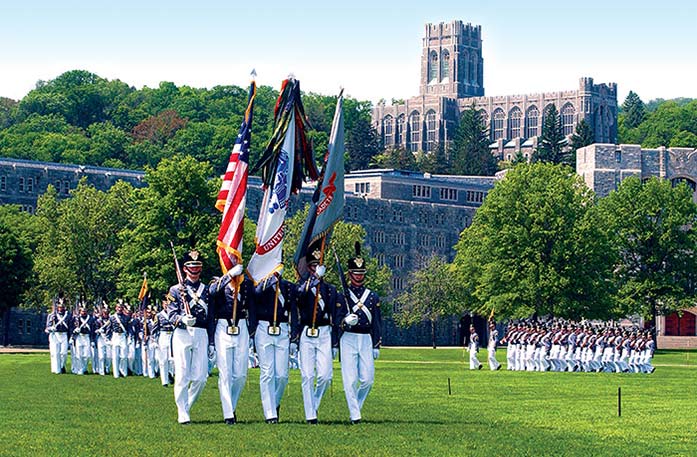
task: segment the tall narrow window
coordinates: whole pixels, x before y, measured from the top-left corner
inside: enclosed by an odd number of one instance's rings
[[[525,121],[525,137],[530,138],[538,135],[539,111],[536,106],[533,105],[528,108],[526,112]]]
[[[27,192],[29,193],[33,193],[34,183],[34,178],[31,177],[27,179]]]
[[[411,139],[409,151],[415,152],[421,150],[421,121],[420,114],[416,111],[411,114],[409,119],[410,127]]]
[[[397,117],[396,121],[395,142],[396,145],[400,145],[403,143],[404,127],[404,122],[405,118],[404,114],[402,114]]]
[[[482,127],[488,129],[489,127],[489,116],[486,110],[480,110],[480,113],[479,111]]]
[[[24,177],[20,177],[19,180],[19,192],[24,192],[25,190],[25,181]]]
[[[569,135],[573,134],[575,113],[575,107],[570,103],[566,103],[563,107],[561,111],[561,119],[563,131],[563,135]]]
[[[435,51],[431,51],[429,61],[429,78],[428,76],[429,84],[437,82],[438,74],[438,55]]]
[[[508,126],[508,138],[510,139],[519,138],[521,135],[521,124],[522,112],[518,107],[514,107],[509,113]]]
[[[1,176],[0,179],[0,192],[6,192],[6,176]]]
[[[492,140],[496,140],[500,139],[504,137],[504,128],[505,114],[503,110],[499,108],[494,111],[493,116],[493,124],[492,128],[493,134]]]
[[[393,120],[392,116],[387,115],[383,120],[384,134],[384,146],[390,146],[394,144],[393,142],[394,138],[393,133]]]
[[[427,140],[426,149],[428,151],[433,151],[435,147],[436,143],[436,115],[435,111],[430,110],[426,115],[425,121],[426,120],[427,133],[426,142]]]
[[[443,50],[441,56],[441,82],[449,82],[450,78],[449,79],[450,69],[449,71],[450,65],[450,54],[448,50]]]

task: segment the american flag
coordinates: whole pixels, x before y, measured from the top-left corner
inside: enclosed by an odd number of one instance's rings
[[[217,250],[222,270],[224,274],[236,264],[242,262],[243,229],[246,201],[247,182],[253,106],[256,93],[256,84],[252,81],[249,92],[248,104],[243,121],[233,148],[217,199],[215,207],[223,213],[221,225],[217,239]]]

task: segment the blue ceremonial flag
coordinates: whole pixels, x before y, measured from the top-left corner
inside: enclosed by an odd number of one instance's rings
[[[328,149],[316,191],[313,196],[298,246],[295,253],[294,260],[296,271],[300,277],[305,276],[307,271],[305,256],[309,247],[322,238],[329,236],[334,224],[342,218],[345,204],[344,185],[344,153],[345,149],[344,138],[343,103],[342,91],[338,98],[329,141]]]

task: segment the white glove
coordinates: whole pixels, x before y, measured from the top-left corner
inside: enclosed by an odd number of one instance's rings
[[[316,269],[315,274],[318,278],[322,278],[326,273],[326,267],[323,265],[318,265]]]
[[[289,352],[289,353],[291,356],[295,356],[297,354],[298,350],[298,344],[294,342],[292,343],[290,343]]]
[[[215,356],[215,346],[213,345],[209,345],[208,348],[208,357],[209,359],[213,359]]]
[[[237,264],[226,273],[231,277],[235,277],[238,276],[242,274],[244,270],[244,268],[242,264]]]
[[[332,356],[333,360],[336,360],[338,358],[339,350],[338,348],[334,347],[332,349]]]
[[[196,318],[194,316],[190,315],[186,315],[181,318],[181,322],[185,324],[186,326],[190,327],[194,326],[196,322]]]
[[[378,348],[374,348],[373,351],[373,359],[376,360],[379,358],[379,352],[380,352]]]
[[[80,330],[78,329],[74,329],[73,332],[73,334],[78,335],[80,332]]]
[[[350,314],[349,314],[344,318],[344,322],[349,326],[353,326],[357,324],[359,319],[357,315],[353,313]]]

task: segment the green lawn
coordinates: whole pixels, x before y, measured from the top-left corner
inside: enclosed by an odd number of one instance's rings
[[[376,383],[364,407],[362,425],[349,426],[339,364],[335,364],[333,390],[326,395],[319,412],[320,426],[305,425],[298,371],[292,371],[278,426],[264,423],[259,399],[258,370],[250,370],[248,383],[237,409],[240,423],[232,427],[223,424],[217,388],[217,375],[212,376],[192,412],[192,425],[183,428],[177,424],[172,389],[161,387],[158,380],[50,374],[48,354],[0,355],[0,455],[157,455],[232,455],[331,455],[372,457],[382,455],[462,455],[507,456],[522,455],[697,456],[697,352],[663,351],[653,359],[658,368],[653,375],[629,374],[549,373],[467,371],[462,349],[385,349],[376,365]],[[622,417],[617,416],[617,386],[622,388]],[[448,377],[451,381],[452,395],[448,395]]]

